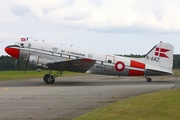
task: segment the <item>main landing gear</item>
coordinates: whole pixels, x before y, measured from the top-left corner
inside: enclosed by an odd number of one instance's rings
[[[62,75],[62,72],[64,71],[59,71],[53,75],[52,74],[52,70],[49,70],[49,74],[44,75],[44,79],[43,77],[45,83],[48,84],[53,84],[55,82],[55,78],[60,75]]]
[[[152,80],[150,77],[144,76],[147,80],[147,82],[151,82]]]

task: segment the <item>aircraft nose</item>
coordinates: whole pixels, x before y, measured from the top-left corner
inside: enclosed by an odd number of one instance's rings
[[[20,50],[18,48],[14,48],[18,46],[8,46],[5,48],[5,52],[11,56],[17,59],[19,58],[19,56]]]

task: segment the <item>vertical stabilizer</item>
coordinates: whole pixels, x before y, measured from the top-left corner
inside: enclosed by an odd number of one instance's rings
[[[151,66],[153,66],[164,72],[172,73],[173,61],[173,47],[172,45],[168,43],[160,42],[160,43],[154,46],[147,54],[144,59],[146,63],[150,65]],[[150,69],[149,67],[148,69]]]

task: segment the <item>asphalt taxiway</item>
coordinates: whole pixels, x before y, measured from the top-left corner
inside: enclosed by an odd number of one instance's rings
[[[16,80],[8,80],[0,82],[0,119],[50,119],[48,118],[57,119],[70,119],[88,112],[100,107],[113,103],[113,102],[125,99],[131,97],[147,93],[168,89],[180,88],[180,77],[170,76],[152,77],[152,82],[150,83],[146,82],[145,78],[141,77],[120,77],[112,76],[90,75],[85,76],[67,77],[60,77],[56,78],[55,84],[51,85],[46,85],[41,78],[34,79]]]

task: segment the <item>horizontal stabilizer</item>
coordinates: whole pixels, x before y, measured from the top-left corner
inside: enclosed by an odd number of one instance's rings
[[[156,70],[146,69],[145,71],[145,75],[149,76],[154,75],[152,76],[161,75],[169,75],[167,74],[171,75],[174,73],[166,71]]]

